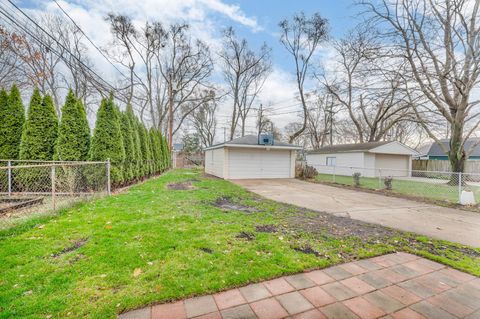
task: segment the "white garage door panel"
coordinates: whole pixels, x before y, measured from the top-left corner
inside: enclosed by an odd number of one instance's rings
[[[410,158],[409,156],[399,155],[377,154],[375,156],[375,165],[377,169],[381,169],[381,174],[384,176],[388,175],[393,176],[408,176],[409,162]]]
[[[286,150],[270,150],[270,151],[250,149],[229,149],[229,163],[228,167],[230,179],[265,178],[290,178],[290,151]]]

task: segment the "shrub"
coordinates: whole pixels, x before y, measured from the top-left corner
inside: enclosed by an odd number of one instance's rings
[[[124,147],[125,151],[124,174],[124,178],[127,182],[133,179],[135,175],[134,172],[136,170],[135,155],[135,149],[133,135],[133,130],[130,123],[130,120],[126,112],[120,113],[121,121],[121,125],[123,140]]]
[[[54,159],[56,160],[69,161],[84,161],[88,159],[90,143],[90,131],[85,110],[82,103],[76,99],[73,92],[70,90],[66,98],[65,104],[62,108],[62,115],[58,131],[58,137],[56,141]]]
[[[52,160],[54,153],[54,147],[58,132],[58,121],[52,99],[48,94],[42,100],[39,90],[35,89],[32,95],[27,117],[22,134],[19,154],[19,158],[23,160]]]
[[[4,90],[0,91],[0,124],[1,122],[0,131],[0,159],[18,159],[23,127],[25,120],[25,112],[22,100],[21,99],[20,93],[16,85],[13,85],[10,91],[10,96]]]
[[[351,176],[353,176],[354,186],[356,187],[360,187],[361,183],[360,185],[360,181],[361,173],[360,172],[356,172]]]
[[[388,190],[392,190],[393,188],[393,184],[392,186],[393,181],[393,177],[392,176],[388,176],[384,178],[384,182],[385,188]]]
[[[143,177],[149,174],[149,164],[148,159],[152,156],[148,153],[150,153],[150,149],[148,141],[148,136],[145,129],[144,125],[137,119],[137,130],[139,135],[141,154],[141,158],[139,158],[140,162],[140,170],[142,173],[142,177]]]
[[[100,107],[97,113],[96,123],[90,149],[90,159],[94,161],[104,161],[110,158],[111,164],[111,179],[112,183],[117,184],[123,182],[122,165],[125,159],[125,151],[123,143],[123,139],[120,127],[119,111],[115,105],[114,106],[113,96],[111,96],[102,100]]]
[[[129,120],[130,126],[132,130],[133,148],[133,168],[132,166],[133,173],[136,178],[140,178],[144,175],[142,173],[141,160],[142,156],[141,149],[141,144],[140,139],[137,122],[137,118],[135,116],[131,105],[127,105],[126,113]]]

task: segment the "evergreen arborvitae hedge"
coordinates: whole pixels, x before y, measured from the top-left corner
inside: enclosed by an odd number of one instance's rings
[[[82,103],[78,100],[76,98],[72,90],[70,90],[66,98],[65,103],[62,109],[62,115],[58,132],[58,137],[56,142],[54,160],[71,161],[85,161],[88,159],[90,143],[90,131],[85,110]]]
[[[136,165],[135,160],[135,148],[133,136],[133,129],[131,126],[129,117],[127,113],[120,113],[121,119],[121,126],[125,153],[124,172],[123,170],[125,180],[128,181],[132,180],[135,176]]]
[[[25,121],[25,112],[20,93],[16,85],[12,85],[9,96],[3,89],[0,93],[0,124],[1,122],[0,131],[0,159],[18,159],[23,126]]]
[[[152,152],[152,167],[153,173],[155,173],[159,171],[159,165],[160,157],[158,152],[159,150],[159,145],[157,144],[156,133],[155,129],[151,128],[150,127],[149,132],[150,141]]]
[[[104,161],[110,158],[111,164],[111,183],[118,184],[123,181],[122,166],[125,159],[125,151],[123,143],[123,139],[120,126],[119,112],[113,101],[112,95],[110,98],[104,98],[97,113],[97,118],[93,136],[92,138],[90,152],[90,160],[95,161]]]
[[[163,154],[164,160],[163,158],[164,164],[164,169],[166,169],[170,168],[171,161],[170,154],[170,150],[168,146],[168,140],[165,138],[167,137],[163,137]]]
[[[140,160],[141,160],[141,166],[142,176],[146,176],[150,173],[150,169],[149,160],[151,158],[148,134],[146,134],[146,130],[144,126],[141,122],[137,120],[137,124],[140,141],[141,151],[142,156]]]
[[[143,177],[142,166],[141,168],[142,162],[141,143],[138,129],[137,120],[132,109],[131,105],[127,105],[126,113],[129,120],[132,131],[133,145],[133,173],[135,178],[139,178]]]
[[[31,98],[27,119],[24,126],[22,134],[19,154],[19,158],[23,160],[52,160],[54,153],[54,147],[58,132],[58,121],[52,99],[48,94],[42,100],[39,90],[35,89]]]

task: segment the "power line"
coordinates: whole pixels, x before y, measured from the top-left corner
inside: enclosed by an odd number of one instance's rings
[[[59,8],[70,20],[75,26],[86,38],[101,55],[125,78],[128,79],[128,77],[112,62],[111,61],[104,53],[87,35],[80,27],[75,21],[64,9],[59,3],[57,0],[53,0]]]
[[[98,78],[105,84],[113,90],[118,91],[115,87],[105,80],[76,56],[68,49],[64,46],[49,33],[17,6],[10,0],[6,0],[11,4],[26,17],[39,29],[44,33],[48,35],[52,40],[66,52],[76,60],[86,69],[92,73]],[[41,45],[51,51],[61,59],[65,64],[75,70],[76,66],[72,65],[69,61],[64,58],[63,54],[59,52],[54,48],[48,44],[45,43],[26,28],[18,23],[16,20],[11,17],[12,13],[4,8],[0,6],[0,13],[3,15],[21,30],[27,34]],[[144,110],[134,109],[142,114]],[[153,119],[146,117],[147,120],[151,121]],[[100,83],[99,81],[95,79],[95,82]]]

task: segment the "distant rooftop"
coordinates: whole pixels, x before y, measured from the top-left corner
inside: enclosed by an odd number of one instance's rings
[[[284,148],[296,148],[300,149],[301,147],[291,144],[276,140],[275,138],[273,141],[273,145],[262,145],[258,143],[258,136],[256,135],[245,135],[245,136],[233,139],[229,141],[211,146],[205,149],[217,148],[223,146],[234,146],[238,145],[238,146],[242,145],[249,146],[281,147]]]
[[[427,148],[427,152],[422,154],[423,155],[434,156],[448,156],[443,150],[441,146],[435,142],[434,143],[433,142],[428,150]],[[465,143],[465,150],[470,150],[470,149],[473,145],[474,144],[479,142],[479,138],[469,138]],[[480,145],[477,145],[474,150],[470,155],[471,156],[480,156]],[[443,139],[439,141],[449,150],[450,149],[449,140],[450,139]]]
[[[393,142],[390,141],[382,141],[380,142],[355,143],[351,144],[342,144],[323,147],[309,152],[310,154],[321,153],[321,154],[330,153],[352,152],[357,151],[368,151],[383,145],[385,145]]]

